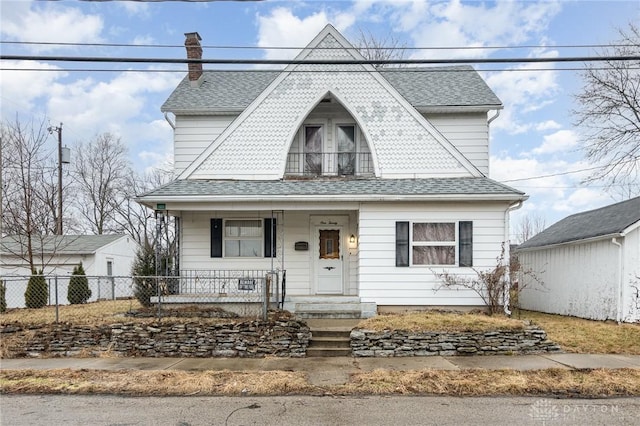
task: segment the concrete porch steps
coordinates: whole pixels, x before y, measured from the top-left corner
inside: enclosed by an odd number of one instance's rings
[[[320,319],[324,318],[347,319],[356,319],[361,318],[361,311],[357,310],[319,310],[303,308],[301,309],[297,309],[295,314],[297,318],[304,319]]]
[[[370,317],[376,314],[376,307],[375,303],[363,303],[358,296],[295,296],[289,297],[285,304],[285,309],[295,312],[295,316],[301,319],[357,319]]]
[[[310,320],[307,322],[311,330],[311,340],[307,352],[307,357],[336,357],[351,356],[352,352],[350,344],[350,334],[351,330],[360,320],[347,319],[343,320],[335,319],[324,319]]]

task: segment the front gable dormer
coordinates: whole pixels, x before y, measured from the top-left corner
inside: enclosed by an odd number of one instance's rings
[[[305,154],[304,138],[325,137],[320,141],[310,141],[306,154],[322,154],[299,159],[298,170],[305,175],[305,164],[309,158],[311,166],[320,168],[315,175],[350,175],[351,155],[367,154],[370,173],[381,178],[473,177],[483,174],[466,158],[373,67],[366,64],[308,64],[299,62],[315,60],[334,61],[363,60],[361,56],[336,29],[328,25],[296,58],[211,144],[179,177],[185,179],[228,179],[271,180],[280,179],[293,172],[292,154]],[[343,117],[319,116],[324,99],[330,99],[338,104]],[[355,149],[345,150],[348,141],[338,146],[339,137],[350,137],[352,129]],[[314,121],[319,122],[320,128],[312,126]],[[342,130],[349,135],[337,136]]]

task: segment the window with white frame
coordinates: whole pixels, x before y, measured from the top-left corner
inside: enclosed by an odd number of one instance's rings
[[[396,222],[396,266],[453,266],[470,267],[473,263],[473,223],[469,221],[461,221],[457,222]]]
[[[225,220],[224,229],[224,257],[262,257],[263,238],[262,231],[262,219],[255,220],[251,219],[247,220],[233,219]]]
[[[455,223],[413,223],[412,230],[412,264],[417,265],[455,265],[456,261],[456,236]]]

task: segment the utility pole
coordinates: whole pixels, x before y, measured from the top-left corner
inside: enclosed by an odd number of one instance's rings
[[[58,136],[58,203],[58,208],[56,224],[56,235],[63,235],[62,214],[62,165],[63,161],[62,152],[62,122],[58,127],[49,126],[48,131],[51,133],[56,132]]]

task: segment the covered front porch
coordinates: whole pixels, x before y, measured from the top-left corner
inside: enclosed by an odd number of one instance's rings
[[[226,206],[209,210],[192,209],[168,210],[167,215],[175,217],[179,272],[172,290],[162,297],[161,304],[205,304],[217,306],[241,314],[254,314],[260,305],[288,310],[301,318],[361,318],[375,315],[375,303],[362,304],[358,292],[358,210],[335,209],[325,204],[322,209],[311,209],[301,203],[295,206],[282,206],[277,210],[255,209],[250,206]]]

